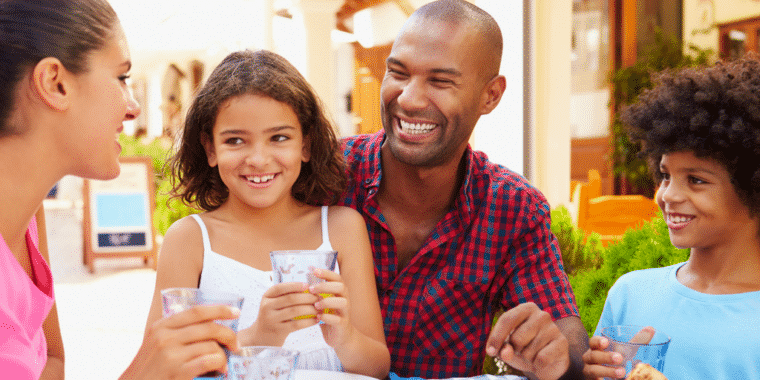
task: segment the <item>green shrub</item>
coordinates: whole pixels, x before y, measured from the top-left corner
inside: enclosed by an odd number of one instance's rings
[[[153,219],[155,228],[159,234],[163,236],[171,225],[176,221],[186,216],[201,212],[201,210],[188,206],[178,198],[170,198],[171,184],[168,179],[163,179],[160,185],[156,192],[156,207]]]
[[[166,163],[171,153],[171,148],[169,143],[162,139],[155,139],[149,141],[122,134],[119,137],[119,142],[122,147],[122,156],[146,156],[151,157],[154,173],[155,187],[155,205],[153,219],[154,226],[158,234],[163,236],[174,221],[191,214],[200,212],[200,210],[194,208],[186,205],[179,199],[170,197],[171,185],[169,178],[170,174]]]
[[[598,268],[601,264],[601,255],[604,248],[602,244],[598,233],[586,234],[575,226],[571,216],[567,208],[563,206],[559,206],[551,210],[551,231],[556,236],[564,264],[565,272],[569,275],[585,270],[593,268]]]
[[[618,278],[624,274],[636,270],[668,266],[688,260],[689,249],[678,249],[671,244],[666,224],[660,212],[657,217],[644,224],[639,228],[626,231],[619,242],[611,244],[602,251],[602,262],[599,267],[580,271],[570,276],[570,282],[574,292],[582,321],[591,337],[601,315],[608,291]]]

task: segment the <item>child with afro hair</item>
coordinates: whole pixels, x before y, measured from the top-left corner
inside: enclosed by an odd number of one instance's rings
[[[706,68],[692,68],[661,73],[655,87],[641,95],[639,102],[623,110],[622,119],[632,139],[642,142],[642,154],[651,162],[658,187],[656,199],[667,223],[671,243],[678,248],[690,248],[689,260],[672,266],[635,271],[622,276],[610,290],[601,317],[584,358],[586,378],[623,378],[625,374],[620,353],[606,352],[610,341],[599,336],[604,327],[615,325],[649,326],[670,336],[671,340],[665,359],[663,373],[671,379],[760,379],[760,192],[760,60],[752,53],[739,60]],[[647,327],[642,332],[653,333]]]

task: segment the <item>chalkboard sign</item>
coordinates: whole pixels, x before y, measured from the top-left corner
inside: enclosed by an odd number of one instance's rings
[[[94,258],[111,258],[141,256],[146,264],[150,259],[154,268],[156,253],[153,224],[154,192],[152,163],[150,157],[122,157],[120,161],[121,171],[118,177],[107,181],[85,180],[83,189],[84,195],[84,220],[83,224],[84,240],[84,262],[88,267],[90,272],[94,272]]]

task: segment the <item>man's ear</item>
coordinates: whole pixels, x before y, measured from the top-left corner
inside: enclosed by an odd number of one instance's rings
[[[215,167],[218,163],[212,138],[207,134],[201,131],[200,139],[206,153],[208,165],[211,167]]]
[[[481,114],[488,114],[498,105],[506,88],[506,79],[503,75],[499,75],[490,80],[484,88],[481,98]]]
[[[38,62],[34,67],[32,71],[32,86],[36,93],[45,104],[58,111],[65,111],[70,105],[71,80],[73,76],[63,65],[57,58],[47,57]]]

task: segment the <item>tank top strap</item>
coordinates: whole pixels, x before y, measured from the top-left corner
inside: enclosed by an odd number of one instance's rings
[[[321,211],[321,218],[322,240],[322,245],[318,248],[321,250],[333,250],[329,237],[328,218],[328,210],[329,206],[322,206]]]
[[[204,250],[204,252],[211,252],[210,241],[207,229],[204,222],[202,220],[198,214],[191,214],[190,216],[194,218],[200,227],[201,228]],[[205,253],[204,256],[205,258]]]

